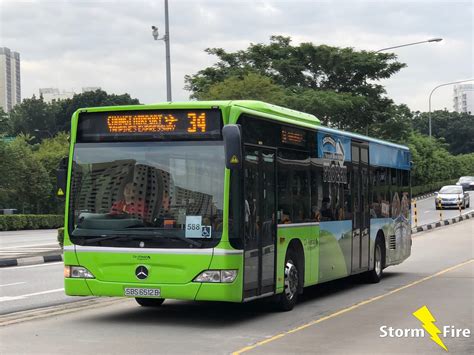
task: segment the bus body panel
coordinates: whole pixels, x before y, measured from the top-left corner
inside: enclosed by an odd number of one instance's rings
[[[284,263],[288,247],[294,239],[298,239],[302,243],[304,254],[304,268],[305,272],[304,281],[304,286],[315,285],[318,281],[319,257],[319,226],[315,223],[308,223],[308,226],[299,226],[298,224],[278,225],[277,232],[277,267],[276,274],[277,278],[276,287],[276,293],[279,293],[283,291],[284,283]]]
[[[212,249],[190,250],[185,249],[178,251],[175,250],[151,249],[126,248],[128,251],[121,251],[122,248],[92,247],[85,247],[76,249],[77,258],[81,266],[86,267],[94,276],[97,281],[150,284],[185,284],[190,282],[203,271],[209,269],[213,251]],[[149,270],[149,274],[146,280],[139,280],[135,274],[135,270],[140,266],[144,266]],[[90,250],[94,250],[92,252],[82,251],[83,249]]]
[[[352,242],[352,222],[349,220],[339,221],[321,222],[320,226],[319,265],[319,282],[324,282],[351,275]]]

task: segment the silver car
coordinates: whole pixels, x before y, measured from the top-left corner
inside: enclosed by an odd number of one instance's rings
[[[462,186],[464,190],[474,190],[474,176],[463,176],[462,178],[461,176],[457,183],[455,185]]]
[[[454,208],[459,208],[459,204],[463,209],[470,206],[470,197],[468,193],[464,191],[463,186],[452,185],[448,185],[443,187],[436,193],[435,202],[435,207],[436,209],[449,207]]]

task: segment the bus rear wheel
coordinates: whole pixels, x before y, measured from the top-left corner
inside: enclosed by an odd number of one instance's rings
[[[166,299],[156,298],[135,298],[136,302],[141,306],[146,307],[158,307],[162,305],[165,300]]]
[[[289,250],[287,253],[285,260],[284,273],[284,289],[282,293],[277,296],[277,306],[279,310],[284,311],[289,311],[293,309],[297,301],[300,284],[298,265],[296,261],[298,260],[295,251]]]
[[[367,277],[367,281],[371,283],[376,283],[380,282],[381,279],[383,274],[383,244],[381,240],[381,238],[377,238],[374,250],[374,266],[373,270],[368,271],[366,275]]]

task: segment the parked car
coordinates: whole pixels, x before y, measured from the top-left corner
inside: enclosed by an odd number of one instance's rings
[[[460,178],[456,184],[462,186],[464,190],[474,190],[474,176],[462,176],[464,177],[460,177]]]
[[[439,191],[434,194],[436,194],[435,203],[435,208],[439,209],[440,204],[442,208],[447,207],[451,207],[458,208],[460,203],[462,209],[470,206],[470,197],[468,193],[464,191],[463,186],[453,185],[448,185],[442,187]]]

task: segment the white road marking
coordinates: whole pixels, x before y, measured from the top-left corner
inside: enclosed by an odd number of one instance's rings
[[[54,244],[54,242],[52,243],[35,244],[33,245],[21,245],[5,247],[1,247],[1,249],[0,250],[7,249],[23,248],[34,247],[42,247],[52,245],[56,245],[59,249],[59,245],[56,241]]]
[[[12,283],[8,284],[0,285],[0,287],[10,286],[22,284],[24,284],[27,282],[18,282],[16,283]]]
[[[46,263],[34,265],[19,266],[13,267],[8,267],[7,269],[10,271],[15,270],[27,268],[41,267],[50,266],[61,264],[63,264],[63,262],[49,262],[51,263]],[[0,267],[0,272],[2,269]],[[2,270],[7,270],[5,269]]]
[[[0,302],[4,302],[18,300],[23,299],[29,297],[46,294],[64,291],[64,287],[60,289],[49,290],[45,291],[39,292],[23,295],[15,296],[8,296],[0,297]]]

